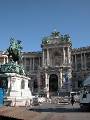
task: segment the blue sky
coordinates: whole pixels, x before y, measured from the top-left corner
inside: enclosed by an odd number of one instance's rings
[[[45,36],[49,36],[54,29],[55,29],[61,33],[62,34],[70,34],[72,40],[73,48],[76,48],[90,45],[90,0],[0,0],[0,50],[4,50],[8,48],[9,45],[9,41],[11,37],[15,37],[14,38],[22,41],[23,49],[23,51],[37,51],[41,50],[41,46],[40,45],[43,37]]]

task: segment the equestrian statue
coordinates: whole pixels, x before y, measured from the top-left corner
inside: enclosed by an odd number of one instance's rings
[[[8,54],[8,58],[14,62],[20,62],[22,58],[21,53],[22,48],[21,41],[20,40],[16,40],[13,38],[11,38],[10,41],[10,45],[8,49],[7,50]]]

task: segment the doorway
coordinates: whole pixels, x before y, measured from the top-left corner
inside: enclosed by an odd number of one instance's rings
[[[51,74],[49,80],[49,92],[51,93],[55,93],[53,94],[57,93],[58,89],[58,76],[55,74]]]

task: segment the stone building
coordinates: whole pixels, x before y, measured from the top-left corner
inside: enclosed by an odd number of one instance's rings
[[[72,59],[71,58],[72,62],[72,86],[73,90],[77,90],[77,92],[80,88],[81,86],[82,88],[82,82],[87,78],[90,76],[90,46],[86,46],[88,47],[83,47],[75,49],[72,49],[71,55]]]
[[[6,52],[0,51],[0,66],[2,64],[6,64],[4,63],[8,62],[8,56],[4,53]]]
[[[90,47],[75,48],[77,49],[72,48],[72,45],[70,36],[66,34],[67,35],[62,35],[58,32],[55,31],[49,36],[44,37],[41,44],[42,51],[32,52],[23,52],[23,65],[26,71],[26,74],[31,77],[31,81],[30,86],[32,90],[33,93],[39,92],[38,93],[42,92],[46,93],[47,97],[51,96],[52,95],[60,94],[64,92],[77,91],[79,90],[82,85],[82,81],[86,79],[90,74]],[[0,61],[3,61],[3,63],[7,62],[7,56],[4,52],[4,54],[1,53],[0,56]]]

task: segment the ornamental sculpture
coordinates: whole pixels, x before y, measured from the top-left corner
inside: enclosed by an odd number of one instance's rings
[[[67,44],[65,43],[70,44],[72,45],[70,36],[68,35],[70,34],[61,35],[60,32],[59,32],[53,31],[55,32],[52,32],[50,36],[47,36],[42,39],[42,45],[53,44],[57,43],[60,44],[65,44],[63,43]]]
[[[59,37],[60,35],[59,36],[60,32],[57,32],[55,31],[51,33],[53,34],[50,36],[55,37]]]
[[[10,41],[10,45],[8,49],[7,48],[8,59],[9,57],[9,62],[2,65],[1,64],[0,73],[15,73],[23,75],[22,74],[24,75],[25,74],[24,69],[22,65],[20,65],[18,64],[22,62],[21,49],[22,51],[21,41],[20,40],[16,40],[13,38],[11,38]]]
[[[21,49],[22,51],[21,41],[20,40],[16,40],[13,38],[11,38],[10,41],[10,45],[8,49],[7,50],[9,59],[12,59],[14,62],[22,60],[21,59]]]

